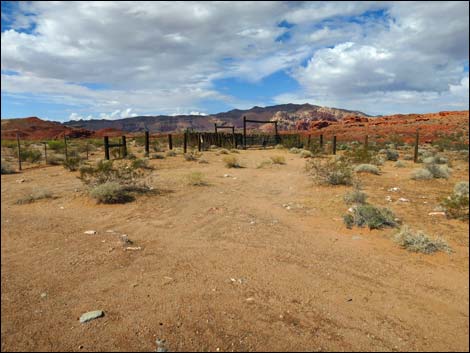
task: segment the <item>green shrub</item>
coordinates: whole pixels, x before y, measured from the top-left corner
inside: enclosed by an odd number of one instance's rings
[[[153,169],[149,164],[149,160],[145,158],[146,159],[136,159],[132,160],[131,167],[135,169]]]
[[[171,150],[170,150],[166,152],[166,156],[169,157],[173,157],[177,155],[177,153],[175,151]]]
[[[288,151],[295,154],[296,154],[300,153],[301,149],[294,147],[293,147]]]
[[[48,154],[47,157],[47,164],[52,165],[63,165],[63,163],[65,160],[65,155],[59,154]]]
[[[433,253],[439,251],[451,252],[451,249],[445,241],[444,239],[436,237],[437,238],[432,239],[423,232],[422,231],[414,232],[406,225],[404,225],[397,234],[394,235],[393,240],[397,243],[402,247],[410,251],[414,252],[418,252],[422,253],[427,254]]]
[[[369,173],[379,175],[380,173],[380,171],[377,166],[370,164],[360,164],[354,168],[354,171],[358,173]]]
[[[229,154],[229,151],[226,149],[222,149],[218,151],[220,152],[218,153],[223,154]]]
[[[285,147],[281,144],[277,144],[277,146],[276,144],[274,148],[277,149],[284,149]]]
[[[205,179],[203,174],[200,172],[193,172],[187,176],[187,181],[189,185],[196,186],[206,186],[209,184],[208,183]]]
[[[395,161],[397,162],[393,165],[397,168],[402,168],[406,167],[406,163],[402,161]]]
[[[53,198],[53,196],[51,192],[47,190],[36,190],[31,194],[16,201],[16,204],[26,204],[34,202],[38,200],[45,199]]]
[[[159,143],[155,143],[157,144],[152,145],[153,151],[156,152],[163,152],[163,150]]]
[[[411,179],[416,180],[429,180],[433,178],[433,174],[428,170],[427,169],[419,168],[420,169],[415,169],[411,174]]]
[[[238,161],[238,159],[234,156],[226,156],[224,157],[223,158],[223,162],[225,163],[226,167],[231,168],[240,168],[241,166]]]
[[[300,157],[303,158],[311,158],[313,157],[313,153],[311,151],[305,150],[301,150],[300,153]]]
[[[357,164],[355,163],[369,164],[373,162],[374,161],[380,161],[380,160],[375,152],[370,150],[370,149],[367,150],[362,147],[356,146],[350,150],[346,150],[344,153],[344,157],[350,161],[350,163]]]
[[[322,162],[315,160],[308,161],[306,167],[315,181],[321,184],[340,185],[351,185],[353,182],[353,172],[352,167],[347,160],[340,158],[336,160],[327,160],[326,162]]]
[[[425,167],[432,175],[435,178],[442,178],[446,179],[449,178],[450,172],[450,170],[447,165],[440,165],[432,163],[430,164],[426,164]]]
[[[165,159],[165,156],[160,154],[152,154],[151,157],[151,159]]]
[[[285,159],[285,158],[286,157],[277,155],[275,156],[271,156],[270,158],[273,164],[278,164],[282,165],[286,164]]]
[[[79,157],[69,157],[69,158],[63,161],[63,164],[64,168],[69,170],[70,171],[74,171],[78,170],[79,166],[81,162],[81,158]]]
[[[454,187],[454,194],[458,195],[459,196],[468,196],[469,194],[469,182],[467,181],[463,181],[456,183],[456,185]]]
[[[469,220],[469,182],[458,182],[454,187],[453,194],[446,198],[441,204],[444,208],[448,218],[452,219]]]
[[[65,149],[65,145],[64,141],[58,140],[50,140],[52,141],[48,141],[48,148],[53,150],[56,151],[64,151]]]
[[[365,204],[361,205],[353,206],[352,213],[344,216],[343,219],[347,227],[350,228],[354,225],[361,227],[367,226],[371,229],[380,229],[386,227],[396,227],[397,225],[396,218],[393,213],[389,209],[385,208],[380,209],[372,205]]]
[[[40,151],[32,149],[22,149],[20,153],[21,159],[23,161],[27,161],[31,163],[35,163],[40,161],[42,157],[42,155]]]
[[[112,204],[117,203],[124,203],[133,200],[133,197],[127,192],[123,186],[116,182],[106,182],[106,183],[98,185],[94,187],[90,190],[90,196],[95,199],[96,199],[98,203]]]
[[[348,193],[344,196],[344,201],[348,204],[366,204],[367,194],[363,192],[357,188],[354,189],[354,190]]]
[[[197,161],[198,157],[198,155],[196,153],[192,152],[188,153],[185,153],[184,155],[184,159],[187,161]]]

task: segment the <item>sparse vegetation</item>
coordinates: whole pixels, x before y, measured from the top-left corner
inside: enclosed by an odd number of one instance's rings
[[[276,144],[274,148],[277,149],[284,149],[285,147],[281,144],[277,144],[277,146]]]
[[[11,174],[15,173],[14,169],[5,161],[2,160],[1,163],[1,174]]]
[[[209,163],[208,160],[203,157],[201,157],[198,161],[198,163],[203,164],[207,164]]]
[[[51,154],[47,156],[47,163],[50,165],[62,165],[65,160],[65,155],[59,154]]]
[[[425,168],[431,173],[434,178],[445,178],[445,179],[449,178],[450,172],[450,170],[447,165],[439,165],[434,163],[430,163],[425,165]]]
[[[406,163],[402,161],[398,161],[393,165],[397,168],[402,168],[406,167]]]
[[[134,169],[140,169],[138,168],[145,169],[153,169],[149,164],[149,160],[145,158],[143,159],[136,159],[132,160],[131,167]]]
[[[55,151],[64,151],[65,149],[65,145],[64,141],[60,140],[50,140],[52,141],[48,141],[48,148],[51,149]]]
[[[74,171],[78,170],[79,166],[81,162],[81,158],[79,157],[69,157],[69,158],[63,161],[63,164],[64,168],[69,170],[70,171]]]
[[[300,153],[301,149],[294,147],[293,147],[288,151],[291,153],[297,154]]]
[[[381,209],[369,204],[353,206],[351,210],[352,212],[347,214],[343,218],[344,222],[348,228],[353,228],[351,227],[355,225],[361,227],[367,226],[371,229],[380,229],[386,227],[396,227],[398,224],[395,216],[392,211],[386,208],[381,208]]]
[[[344,197],[344,201],[348,204],[366,204],[367,194],[362,191],[357,187],[355,187],[352,191],[347,193]]]
[[[33,149],[22,149],[20,154],[21,156],[21,160],[23,161],[27,161],[31,163],[36,163],[40,161],[42,157],[42,155],[40,151]]]
[[[380,173],[380,171],[378,167],[374,165],[370,164],[360,164],[354,168],[354,171],[357,173],[369,173],[377,175],[381,174]]]
[[[20,199],[16,201],[16,204],[23,205],[21,204],[26,204],[34,202],[38,200],[44,199],[48,199],[53,198],[53,194],[50,191],[46,190],[36,190],[36,191],[32,193],[27,196]]]
[[[397,161],[399,157],[399,152],[393,149],[387,149],[386,152],[386,159],[390,161]]]
[[[231,168],[241,168],[241,165],[240,165],[238,160],[237,157],[233,156],[227,156],[223,157],[223,162],[224,162],[226,167]]]
[[[300,157],[305,158],[311,158],[313,157],[313,153],[311,151],[305,150],[301,150],[300,153]]]
[[[123,186],[116,182],[109,181],[95,186],[90,190],[90,196],[95,199],[96,199],[98,203],[112,204],[117,203],[123,203],[128,202],[133,200],[133,198],[126,190]]]
[[[156,154],[152,154],[151,157],[151,159],[165,159],[165,156],[164,155],[155,153]]]
[[[187,181],[189,185],[196,186],[207,186],[208,184],[208,182],[206,181],[204,176],[203,173],[199,172],[191,172],[187,177]]]
[[[319,161],[315,160],[308,161],[306,167],[315,181],[321,184],[340,185],[351,185],[353,182],[353,171],[352,167],[346,159],[342,158],[339,158],[335,160],[328,160],[324,162]]]
[[[200,155],[196,152],[188,152],[190,153],[185,153],[184,155],[184,159],[187,161],[197,161],[197,160],[199,156]]]
[[[397,234],[394,235],[393,240],[397,243],[402,247],[410,251],[414,252],[418,252],[426,254],[430,254],[439,251],[451,252],[451,249],[448,245],[445,240],[439,237],[432,239],[422,231],[413,232],[407,225],[404,225]]]
[[[286,164],[285,159],[285,158],[286,157],[277,155],[275,156],[271,156],[270,158],[273,164],[279,164],[281,165]]]
[[[230,149],[230,152],[233,153],[239,154],[240,153],[238,149]]]
[[[415,169],[411,174],[411,179],[416,180],[429,180],[433,178],[433,176],[431,172],[427,169],[421,168],[417,169]]]
[[[257,164],[256,168],[259,169],[261,169],[267,167],[272,166],[272,164],[273,164],[271,160],[265,160]]]
[[[220,149],[218,152],[221,154],[229,154],[229,151],[226,149]]]
[[[166,156],[169,157],[174,157],[178,154],[174,151],[172,150],[170,150],[166,152]]]
[[[444,207],[446,214],[448,218],[452,219],[469,220],[469,182],[458,182],[454,187],[453,193],[444,200],[441,204],[442,207]]]

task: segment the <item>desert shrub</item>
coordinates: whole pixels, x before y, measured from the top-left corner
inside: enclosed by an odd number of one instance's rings
[[[311,151],[307,150],[301,150],[300,153],[300,157],[303,158],[309,158],[313,157],[313,153]]]
[[[416,180],[429,180],[433,178],[433,174],[427,169],[421,168],[417,169],[415,169],[411,174],[411,179]]]
[[[286,164],[285,159],[285,158],[286,157],[277,155],[275,156],[271,156],[270,158],[273,164],[282,164],[280,165]]]
[[[469,182],[467,181],[461,181],[463,182],[458,182],[454,187],[454,194],[458,195],[459,196],[468,196],[469,194]]]
[[[445,179],[449,178],[450,172],[450,170],[447,165],[440,165],[433,163],[429,164],[426,164],[425,167],[432,175],[435,178],[445,178]]]
[[[166,152],[166,156],[169,157],[173,157],[177,155],[177,153],[175,151],[171,150],[170,150]]]
[[[194,152],[189,152],[191,153],[185,153],[184,155],[184,159],[187,161],[197,161],[197,160],[199,156],[198,154]]]
[[[136,159],[132,160],[131,164],[131,168],[136,169],[153,169],[149,164],[149,160],[145,158],[141,159]]]
[[[53,150],[56,151],[64,151],[65,149],[65,145],[64,141],[58,140],[50,140],[52,141],[48,141],[48,148]]]
[[[64,168],[69,170],[70,171],[74,171],[78,170],[79,166],[81,162],[81,158],[79,157],[70,157],[63,161],[63,164]]]
[[[45,199],[53,198],[53,196],[51,192],[47,190],[37,190],[31,194],[16,201],[16,204],[26,204],[34,202],[38,200]]]
[[[343,218],[344,222],[348,228],[352,228],[353,224],[361,227],[367,226],[371,229],[380,229],[386,227],[396,227],[397,225],[396,218],[392,212],[392,211],[386,208],[382,208],[380,209],[372,205],[366,204],[362,205],[353,206],[351,213],[344,216]]]
[[[184,153],[184,149],[180,147],[177,147],[172,150],[177,154],[182,154]]]
[[[31,149],[22,149],[20,153],[21,159],[23,161],[27,161],[33,163],[39,162],[41,160],[42,156],[41,152],[37,150]]]
[[[238,161],[237,157],[233,156],[226,156],[224,157],[223,158],[223,163],[224,161],[226,167],[231,168],[240,168],[241,166]]]
[[[355,163],[369,164],[374,161],[378,161],[378,159],[377,154],[373,151],[369,149],[367,149],[367,150],[360,146],[356,146],[349,150],[345,151],[344,154],[345,158],[349,160],[351,164],[352,163],[357,164]]]
[[[418,149],[418,156],[422,157],[422,159],[429,158],[427,157],[431,157],[435,154],[433,152],[428,150],[422,149]]]
[[[276,144],[274,148],[277,149],[284,149],[285,147],[281,144],[277,144],[277,146]]]
[[[152,148],[154,152],[163,152],[163,150],[159,143],[154,143],[156,144],[152,145]]]
[[[220,152],[218,153],[223,154],[229,154],[229,151],[226,149],[222,149],[218,151]]]
[[[272,166],[273,162],[270,160],[265,160],[257,164],[256,168],[259,169],[267,167]]]
[[[111,153],[111,157],[115,159],[120,158],[121,158],[121,148],[110,148]]]
[[[404,225],[399,232],[394,235],[393,240],[397,243],[402,247],[410,251],[414,252],[418,252],[422,253],[427,254],[433,253],[439,251],[451,252],[451,249],[445,241],[444,239],[437,237],[432,239],[423,232],[421,231],[414,232],[406,225]]]
[[[115,203],[124,203],[133,200],[133,198],[126,190],[123,186],[116,182],[109,181],[103,184],[100,184],[94,187],[90,191],[90,196],[95,199],[96,199],[98,203],[112,204]]]
[[[1,174],[11,174],[15,173],[14,169],[5,161],[2,160],[1,163]]]
[[[441,133],[438,138],[433,141],[433,145],[440,151],[451,150],[459,150],[468,148],[467,137],[462,130],[454,133],[448,134]]]
[[[340,185],[351,185],[353,182],[353,172],[352,167],[347,160],[340,158],[336,160],[328,160],[324,162],[313,160],[307,162],[306,168],[310,173],[314,180],[321,184]]]
[[[444,208],[448,218],[454,219],[469,220],[469,182],[458,182],[454,187],[453,194],[446,198],[441,204]]]
[[[412,155],[406,154],[408,155],[405,155],[401,158],[404,160],[413,160],[414,158],[414,156]]]
[[[369,173],[379,175],[380,173],[380,171],[377,166],[370,164],[360,164],[354,168],[354,171],[358,173]]]
[[[348,204],[366,204],[367,194],[357,188],[356,188],[350,192],[347,193],[344,197],[344,201]]]
[[[230,152],[233,153],[239,154],[240,153],[238,149],[230,149]]]
[[[165,157],[164,155],[158,154],[152,154],[151,157],[151,159],[164,159]]]
[[[189,185],[196,186],[207,186],[208,184],[208,182],[206,181],[204,176],[203,173],[199,172],[191,172],[187,177],[187,181]]]
[[[198,163],[203,164],[207,164],[209,163],[208,160],[203,157],[201,157],[198,161]]]
[[[131,153],[127,153],[126,157],[125,158],[129,160],[133,160],[137,159],[137,156],[135,154]]]
[[[386,152],[386,159],[390,161],[397,161],[399,157],[399,152],[393,149],[387,149]]]
[[[397,168],[402,168],[406,167],[406,163],[402,161],[395,161],[397,162],[393,165]]]
[[[288,151],[295,154],[296,154],[300,153],[301,149],[294,147],[293,147]]]

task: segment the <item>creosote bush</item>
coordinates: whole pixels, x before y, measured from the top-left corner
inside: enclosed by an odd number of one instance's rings
[[[221,154],[229,154],[229,151],[226,149],[220,149],[218,152]]]
[[[231,168],[240,168],[241,166],[238,161],[237,157],[233,156],[226,156],[224,157],[223,158],[223,163],[224,161],[226,167]]]
[[[441,206],[445,208],[446,216],[451,219],[469,220],[469,182],[458,182],[454,187],[453,193],[444,200],[442,201]]]
[[[387,149],[386,152],[386,159],[390,161],[397,161],[399,157],[399,152],[393,149]]]
[[[321,184],[340,185],[351,185],[353,182],[353,171],[352,167],[349,162],[345,159],[341,157],[335,160],[328,160],[323,162],[316,160],[311,160],[307,161],[306,168],[315,181]]]
[[[36,163],[40,161],[42,157],[42,153],[38,150],[37,150],[30,148],[32,149],[22,149],[20,154],[22,162],[23,161],[27,161],[31,163]]]
[[[358,188],[356,188],[350,192],[347,193],[344,197],[344,201],[348,204],[366,204],[367,194],[362,191]]]
[[[36,190],[31,194],[16,201],[16,204],[26,204],[34,202],[38,200],[45,199],[53,198],[53,194],[50,191],[46,190]]]
[[[69,157],[69,158],[64,160],[62,163],[65,169],[67,169],[70,171],[74,171],[78,170],[79,166],[81,162],[81,158],[79,157]]]
[[[112,204],[115,203],[124,203],[133,200],[133,197],[126,191],[125,187],[116,182],[109,181],[91,188],[90,192],[90,196],[95,199],[96,199],[98,203]]]
[[[205,186],[209,185],[204,176],[203,173],[199,172],[191,172],[187,177],[187,181],[189,185],[196,186]]]
[[[285,159],[285,158],[286,157],[277,155],[275,156],[271,156],[270,158],[273,164],[279,164],[281,165],[286,164]]]
[[[416,180],[429,180],[433,178],[433,177],[432,173],[428,170],[423,168],[418,168],[420,169],[415,169],[411,174],[411,179]]]
[[[145,169],[153,169],[149,164],[149,163],[148,159],[139,159],[135,158],[137,159],[132,160],[131,167],[134,169],[140,169],[138,168]]]
[[[172,150],[170,150],[166,152],[166,156],[169,157],[174,157],[178,154],[174,151]]]
[[[393,240],[402,247],[410,251],[414,252],[418,252],[426,254],[430,254],[439,251],[451,252],[451,249],[445,241],[444,239],[437,237],[432,239],[423,232],[421,231],[414,232],[406,225],[404,225],[397,234],[394,235]]]
[[[187,161],[197,161],[198,157],[199,159],[200,154],[196,152],[189,152],[184,154],[184,159]]]
[[[443,178],[445,179],[449,178],[450,172],[450,168],[446,165],[440,165],[433,163],[429,164],[426,164],[425,167],[432,175],[435,178]]]
[[[396,218],[392,211],[386,208],[379,208],[369,204],[353,206],[351,210],[353,212],[346,214],[343,218],[344,222],[348,228],[353,228],[351,227],[355,225],[361,227],[367,226],[371,229],[380,229],[386,227],[390,227],[392,228],[398,225]]]

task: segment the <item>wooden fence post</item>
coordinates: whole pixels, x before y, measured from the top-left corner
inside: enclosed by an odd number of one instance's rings
[[[333,136],[333,155],[336,155],[336,144],[337,140],[336,136],[337,135]]]
[[[319,141],[320,145],[320,149],[323,149],[323,134],[320,134],[320,138]]]
[[[67,141],[65,133],[64,134],[64,140],[65,156],[67,162],[68,160],[68,156],[67,145]]]
[[[419,142],[419,129],[417,129],[416,134],[415,140],[414,157],[414,163],[417,163],[418,161],[418,154],[419,148],[418,150]]]
[[[126,136],[122,136],[121,140],[122,140],[121,144],[122,144],[122,156],[124,159],[127,155],[127,151]]]
[[[187,132],[185,132],[184,135],[184,142],[183,140],[184,144],[183,145],[184,153],[187,153]]]
[[[198,151],[201,152],[202,148],[201,135],[200,133],[197,134],[198,144]]]
[[[278,123],[279,122],[275,121],[275,143],[277,144],[279,143],[278,128]]]
[[[368,136],[366,133],[365,138],[364,144],[364,148],[367,152],[368,148]]]
[[[22,170],[21,159],[21,152],[19,136],[20,135],[16,134],[17,140],[18,156],[19,168],[20,172]]]
[[[243,149],[246,150],[246,116],[243,116]]]
[[[46,166],[47,164],[47,142],[44,142],[44,147],[45,161]]]
[[[169,150],[172,150],[173,149],[172,138],[172,134],[168,134],[168,138]]]
[[[109,138],[108,136],[104,136],[104,143],[105,155],[105,159],[108,160],[110,159],[109,154]]]
[[[218,124],[214,123],[215,132],[217,135],[217,125]]]
[[[149,154],[149,131],[145,131],[145,154],[148,158]]]
[[[89,157],[89,143],[87,140],[86,145],[86,158],[88,161]]]

